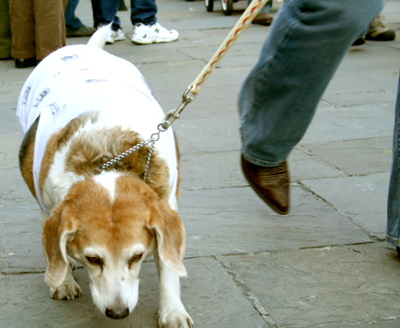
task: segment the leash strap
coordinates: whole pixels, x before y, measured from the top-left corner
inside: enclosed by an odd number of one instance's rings
[[[190,87],[190,93],[196,95],[200,91],[200,87],[212,72],[216,65],[238,38],[241,34],[250,24],[258,13],[264,6],[267,2],[267,0],[253,0],[242,15],[236,24],[232,29],[226,38],[205,67],[192,83],[189,87]]]
[[[191,102],[194,98],[194,97],[188,94],[197,95],[199,92],[201,86],[209,76],[216,66],[216,65],[238,38],[244,30],[248,27],[255,17],[268,1],[269,0],[253,0],[247,8],[221,45],[207,64],[193,82],[189,86],[182,96],[182,103],[176,108],[168,113],[161,124],[162,127],[165,131],[174,121],[180,117],[180,114],[187,104]]]

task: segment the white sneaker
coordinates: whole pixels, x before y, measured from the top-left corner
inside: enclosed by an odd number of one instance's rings
[[[133,34],[132,38],[132,42],[139,44],[146,44],[166,42],[171,42],[176,41],[179,37],[178,31],[174,30],[168,30],[163,27],[158,23],[151,25],[144,25],[143,23],[139,23],[135,25]]]
[[[109,34],[106,39],[106,43],[108,44],[112,44],[116,41],[120,41],[125,40],[125,35],[122,30],[123,29],[119,29],[116,31],[110,31]]]

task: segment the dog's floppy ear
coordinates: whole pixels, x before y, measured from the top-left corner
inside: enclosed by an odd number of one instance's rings
[[[151,218],[147,226],[151,231],[155,231],[156,234],[158,251],[161,261],[181,277],[188,275],[182,261],[184,254],[186,244],[185,235],[185,231],[183,223],[177,213],[171,209],[168,203],[164,200],[159,200],[157,206],[153,207]]]
[[[42,241],[45,257],[47,262],[47,266],[45,274],[45,283],[49,286],[54,288],[60,286],[65,279],[68,271],[68,262],[66,249],[66,245],[68,241],[72,240],[77,229],[73,214],[73,211],[68,201],[64,201],[56,207],[54,209],[51,216],[47,220],[42,231]]]

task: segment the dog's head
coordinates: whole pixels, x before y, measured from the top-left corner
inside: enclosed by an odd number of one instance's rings
[[[186,276],[186,270],[182,262],[185,246],[185,233],[182,221],[165,200],[161,200],[148,185],[134,177],[109,172],[75,184],[61,203],[54,208],[43,229],[42,237],[45,256],[48,264],[45,275],[45,283],[51,287],[57,287],[62,284],[68,271],[68,263],[67,254],[83,264],[90,278],[91,291],[94,302],[101,312],[112,318],[118,319],[125,317],[132,312],[138,301],[139,274],[142,261],[157,251],[162,262],[180,276]]]

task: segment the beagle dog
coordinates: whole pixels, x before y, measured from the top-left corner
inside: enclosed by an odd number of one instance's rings
[[[183,224],[177,213],[179,190],[179,160],[175,137],[171,128],[161,133],[148,164],[150,145],[147,144],[102,170],[102,165],[142,142],[148,140],[164,117],[163,111],[152,95],[141,74],[133,64],[90,45],[75,45],[61,48],[44,59],[35,69],[24,84],[18,101],[17,114],[23,139],[19,156],[21,173],[29,189],[40,205],[43,249],[47,263],[45,282],[50,288],[50,296],[55,299],[65,299],[72,300],[81,294],[81,289],[73,278],[72,271],[75,267],[75,260],[81,262],[88,273],[93,301],[99,310],[108,317],[115,319],[125,318],[133,311],[138,301],[139,275],[142,262],[153,254],[159,275],[159,290],[160,296],[159,327],[192,327],[193,323],[180,298],[179,276],[186,276],[186,270],[182,261],[185,249],[185,232]],[[144,183],[145,170],[147,175]]]

